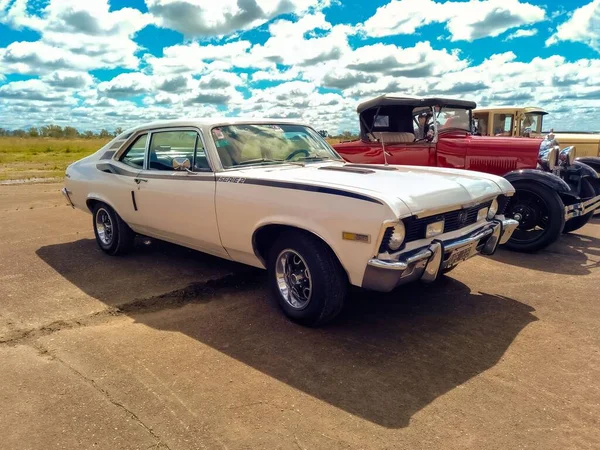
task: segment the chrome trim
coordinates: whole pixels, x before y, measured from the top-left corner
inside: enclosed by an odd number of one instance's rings
[[[395,259],[380,259],[376,256],[368,261],[362,283],[362,287],[379,291],[388,292],[400,285],[412,281],[421,280],[425,282],[431,282],[436,280],[442,270],[452,267],[448,265],[450,255],[453,250],[472,245],[473,252],[465,258],[467,259],[478,254],[490,255],[494,253],[499,245],[509,240],[519,223],[512,219],[506,219],[502,216],[497,216],[494,220],[471,232],[464,236],[446,241],[434,240],[428,245],[412,251],[407,256],[401,252],[390,256]]]
[[[68,201],[70,205],[74,210],[75,206],[72,201],[69,194],[71,193],[66,189],[68,188],[62,188],[61,191],[61,193],[65,196]]]
[[[502,226],[502,233],[499,240],[499,245],[506,244],[511,237],[514,232],[519,226],[519,222],[513,219],[505,219],[504,216],[497,216],[496,219],[500,221]]]
[[[590,212],[596,210],[600,208],[600,195],[597,196],[592,198],[582,203],[583,209],[583,215],[585,215]]]
[[[432,253],[431,257],[428,261],[425,267],[423,275],[421,276],[421,280],[426,283],[431,283],[437,280],[439,274],[441,270],[443,262],[443,258],[445,255],[445,250],[442,241],[434,241],[429,248]]]

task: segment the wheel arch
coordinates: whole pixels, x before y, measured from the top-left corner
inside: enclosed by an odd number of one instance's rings
[[[335,249],[327,240],[318,233],[312,230],[299,226],[281,222],[272,222],[259,225],[253,233],[252,238],[252,247],[255,255],[266,268],[267,264],[267,255],[270,247],[281,234],[287,231],[295,231],[309,234],[324,243],[332,252],[347,276],[349,277],[348,271]]]
[[[86,201],[86,205],[91,213],[93,213],[95,206],[99,203],[103,203],[107,205],[111,208],[118,214],[119,214],[117,210],[113,204],[102,196],[98,194],[95,194],[91,193],[87,196]]]
[[[559,196],[565,205],[571,204],[579,200],[577,195],[573,192],[568,184],[562,179],[554,174],[535,169],[522,169],[505,174],[504,178],[513,183],[521,181],[529,181],[537,183],[547,188],[554,190]]]

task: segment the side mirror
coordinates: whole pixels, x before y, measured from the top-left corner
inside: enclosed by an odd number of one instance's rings
[[[184,157],[174,157],[172,161],[172,166],[174,170],[183,171],[181,170],[190,171],[191,163],[189,159]]]

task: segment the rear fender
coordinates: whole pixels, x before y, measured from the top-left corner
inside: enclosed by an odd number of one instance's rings
[[[580,199],[577,195],[565,181],[556,175],[536,169],[523,169],[511,172],[504,175],[505,179],[512,183],[525,180],[536,182],[546,187],[555,191],[559,196],[565,205],[570,205],[578,201]]]

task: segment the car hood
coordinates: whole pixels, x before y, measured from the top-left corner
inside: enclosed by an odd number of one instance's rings
[[[475,203],[505,193],[512,193],[514,190],[508,181],[500,177],[482,173],[461,170],[410,166],[382,166],[378,165],[360,166],[335,162],[323,164],[309,164],[304,167],[282,166],[240,171],[244,177],[273,181],[292,182],[325,187],[335,187],[387,201],[391,199],[399,199],[407,206],[411,214],[424,216],[428,213],[452,209],[458,206]]]

